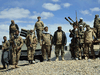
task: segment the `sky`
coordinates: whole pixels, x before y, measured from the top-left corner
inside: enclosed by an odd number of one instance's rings
[[[100,15],[100,0],[0,0],[0,44],[2,44],[3,38],[3,36],[7,36],[7,39],[9,39],[9,27],[11,23],[11,20],[14,20],[15,22],[19,27],[19,28],[21,32],[21,28],[28,29],[26,30],[34,29],[34,26],[37,20],[37,17],[40,16],[41,16],[41,21],[43,21],[44,25],[49,27],[49,33],[50,31],[52,35],[53,35],[55,31],[56,31],[58,26],[62,26],[62,30],[66,33],[67,41],[67,45],[69,45],[71,38],[69,38],[69,29],[73,29],[71,25],[65,20],[65,17],[71,17],[75,22],[76,20],[76,13],[77,11],[77,16],[78,22],[80,18],[83,18],[83,21],[87,24],[89,24],[92,28],[93,26],[93,25],[95,14],[96,14]]]

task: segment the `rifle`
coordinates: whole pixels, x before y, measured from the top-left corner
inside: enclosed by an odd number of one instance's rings
[[[74,40],[76,38],[77,43],[82,46],[82,45],[78,39],[76,34],[71,31],[73,30],[69,30],[69,33],[70,31],[73,36],[74,36]]]

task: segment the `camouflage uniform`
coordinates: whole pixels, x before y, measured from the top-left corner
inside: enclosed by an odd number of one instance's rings
[[[28,59],[29,61],[33,61],[34,59],[34,54],[36,49],[37,43],[37,39],[35,35],[34,36],[30,35],[28,35],[27,38],[26,42],[27,48]],[[30,44],[28,44],[28,41],[30,41]]]
[[[89,59],[89,47],[91,49],[91,53],[93,56],[93,58],[95,58],[95,54],[93,48],[93,42],[92,44],[93,40],[93,35],[95,39],[96,37],[96,36],[93,30],[91,29],[88,30],[86,30],[84,34],[85,46],[84,54],[86,58],[87,56]]]
[[[44,60],[46,60],[46,53],[47,51],[48,60],[52,59],[51,58],[51,52],[52,40],[52,35],[48,33],[43,33],[41,37],[42,42],[41,40],[40,43],[42,46],[42,55]]]
[[[98,19],[99,15],[95,15],[94,24],[94,29],[95,27],[97,31],[96,35],[99,41],[100,39],[100,19],[99,17]]]
[[[19,60],[21,51],[21,47],[23,46],[23,41],[22,37],[18,36],[14,38],[14,42],[15,44],[12,49],[12,63],[13,65],[17,65]],[[20,49],[17,49],[18,48]]]
[[[76,58],[74,57],[78,58],[81,57],[81,52],[79,42],[78,31],[74,29],[73,29],[70,35],[71,38],[72,36],[72,38],[71,42],[72,40],[71,44],[72,42],[72,46],[73,48],[71,50],[72,57]],[[75,53],[75,54],[74,55],[74,53]]]
[[[42,32],[44,29],[44,25],[42,21],[37,21],[35,24],[34,28],[34,32],[36,29],[38,40],[39,43],[40,41],[40,37],[42,36]]]
[[[4,48],[4,50],[2,52],[2,57],[1,61],[3,65],[4,69],[6,64],[9,65],[9,51],[10,43],[8,41],[4,41],[3,43],[2,41],[2,48]]]
[[[84,40],[84,33],[85,31],[84,30],[80,30],[79,33],[79,40],[81,44],[80,47],[80,52],[79,53],[81,57],[82,55],[82,51],[81,53],[82,49],[84,54],[84,45],[85,47]]]
[[[11,24],[9,28],[10,32],[9,30],[10,38],[14,37],[15,31],[18,30],[19,30],[19,28],[17,24]]]
[[[62,31],[57,30],[54,34],[53,41],[54,46],[55,44],[55,49],[56,59],[58,62],[59,53],[61,49],[61,56],[63,61],[64,59],[64,44],[65,46],[67,41],[66,37],[65,32],[61,30]]]

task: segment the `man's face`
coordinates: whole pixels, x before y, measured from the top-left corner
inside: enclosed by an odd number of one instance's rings
[[[42,18],[38,17],[38,21],[39,20]]]
[[[58,27],[58,30],[61,31],[62,29],[62,27]]]
[[[82,30],[82,27],[80,27],[80,30]]]
[[[76,29],[78,27],[76,25],[72,28]]]
[[[48,27],[47,28],[46,26],[45,31],[48,31]]]
[[[14,24],[14,21],[11,21],[12,24]]]
[[[89,30],[90,30],[90,27],[87,26],[86,29]]]
[[[7,38],[5,36],[4,38],[5,42]]]

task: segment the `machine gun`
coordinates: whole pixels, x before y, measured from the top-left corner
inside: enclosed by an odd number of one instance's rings
[[[75,24],[77,23],[75,22],[69,17],[68,16],[69,20],[65,17],[66,20],[73,26]],[[71,20],[73,22],[68,21]]]

